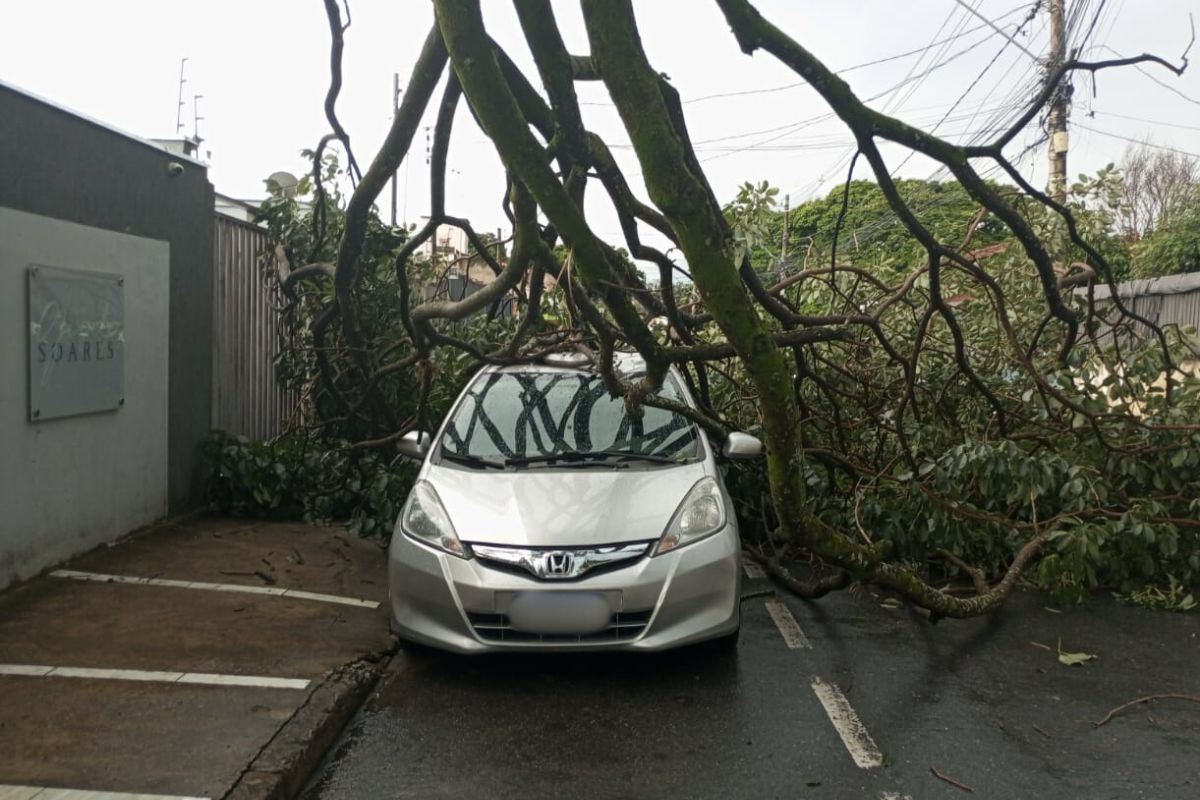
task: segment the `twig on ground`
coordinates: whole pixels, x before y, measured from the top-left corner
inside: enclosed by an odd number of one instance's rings
[[[1200,696],[1188,694],[1170,693],[1148,695],[1135,699],[1120,705],[1114,708],[1107,713],[1103,719],[1098,722],[1094,723],[1094,727],[1100,727],[1108,723],[1115,716],[1124,710],[1136,705],[1160,699],[1175,699],[1188,701],[1196,703],[1200,703]]]
[[[937,778],[958,788],[967,792],[974,792],[974,789],[958,781],[951,778],[940,772],[935,767],[930,767],[931,773]]]

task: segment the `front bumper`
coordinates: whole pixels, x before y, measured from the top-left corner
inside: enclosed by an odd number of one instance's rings
[[[461,653],[543,650],[606,650],[655,651],[698,642],[735,632],[740,622],[740,545],[735,525],[730,525],[714,535],[660,556],[643,558],[626,567],[572,581],[544,581],[491,568],[474,559],[464,560],[419,544],[396,530],[389,549],[389,582],[391,619],[394,632],[405,639]],[[584,636],[540,636],[523,632],[502,632],[509,606],[517,593],[579,592],[602,596],[608,604],[615,628],[608,632]]]

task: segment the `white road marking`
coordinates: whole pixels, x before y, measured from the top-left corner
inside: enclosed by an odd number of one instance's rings
[[[153,794],[111,792],[31,786],[0,785],[0,800],[62,800],[209,800],[209,798]]]
[[[53,670],[53,667],[45,666],[21,665],[4,665],[0,664],[0,674],[5,675],[43,677]],[[4,800],[1,795],[0,800]]]
[[[825,710],[830,720],[856,764],[861,768],[868,769],[883,766],[883,757],[866,728],[840,689],[834,684],[828,683],[814,675],[812,682],[812,688]]]
[[[261,676],[193,673],[123,669],[111,669],[72,667],[58,667],[42,665],[0,664],[0,676],[4,675],[138,681],[208,685],[290,689],[306,689],[310,680]],[[8,800],[1,794],[0,800]]]
[[[880,800],[912,800],[912,796],[895,792],[890,792],[886,791],[881,794]]]
[[[371,609],[379,608],[380,602],[342,596],[309,592],[278,587],[241,585],[115,575],[69,570],[56,570],[48,573],[53,577],[95,582],[193,589],[213,591],[235,592],[277,596],[354,606]]]
[[[743,568],[745,573],[748,578],[753,580],[764,579],[766,576],[760,565],[751,561],[743,561]]]
[[[789,649],[811,649],[811,644],[784,602],[778,598],[769,598],[766,602],[767,609],[780,632],[786,644]]]
[[[178,679],[178,683],[189,684],[235,686],[289,689],[306,689],[310,681],[303,679],[280,678],[260,676],[193,673],[185,673]]]

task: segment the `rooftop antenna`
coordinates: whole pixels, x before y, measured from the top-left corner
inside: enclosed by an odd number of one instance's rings
[[[198,101],[205,96],[198,94],[193,96],[193,109],[194,123],[192,141],[197,150],[202,140],[199,134],[198,123],[206,118],[198,114]]]
[[[176,135],[178,136],[183,128],[182,111],[184,104],[183,93],[183,89],[186,79],[184,75],[185,67],[188,57],[181,58],[178,92],[177,113]]]

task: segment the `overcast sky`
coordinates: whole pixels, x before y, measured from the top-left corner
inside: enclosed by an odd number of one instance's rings
[[[313,146],[327,129],[321,108],[328,81],[328,30],[321,0],[41,0],[6,5],[0,76],[5,82],[137,135],[158,138],[175,136],[180,59],[187,56],[183,134],[193,134],[193,95],[201,93],[199,130],[216,190],[240,198],[262,197],[264,177],[277,170],[305,171],[299,151]],[[759,0],[759,10],[846,77],[854,90],[874,106],[961,142],[1016,112],[1038,74],[1033,57],[1046,49],[1046,13],[1025,22],[1033,3],[1014,0]],[[790,194],[792,204],[826,193],[845,175],[849,138],[812,91],[765,53],[748,58],[739,51],[714,1],[641,0],[635,4],[649,57],[683,94],[693,138],[719,198],[729,200],[742,180],[768,180]],[[1130,138],[1200,154],[1200,66],[1179,79],[1158,67],[1106,71],[1096,78],[1076,77],[1069,163],[1071,177],[1119,159]],[[345,84],[338,107],[360,163],[369,163],[390,122],[392,74],[399,71],[403,85],[433,16],[428,0],[350,0],[353,23],[347,34]],[[1088,58],[1152,51],[1176,61],[1188,41],[1188,11],[1200,10],[1198,0],[1066,0],[1078,22],[1071,42],[1086,41]],[[502,224],[498,203],[504,180],[493,150],[461,107],[450,155],[449,209],[489,231]],[[639,171],[600,85],[580,86],[587,124],[612,143],[630,176]],[[400,170],[400,216],[412,222],[428,211],[425,129],[415,141],[411,165]],[[523,67],[531,65],[509,2],[484,0],[489,29]],[[577,2],[554,2],[569,47],[579,54],[587,50]],[[889,149],[889,164],[904,176],[929,177],[931,165]],[[1028,154],[1024,163],[1040,185],[1045,179],[1045,145]],[[593,208],[597,232],[612,237],[618,229],[610,213]],[[1011,43],[969,12],[968,6],[1011,35],[1026,23]],[[1014,143],[1012,155],[1037,139],[1036,125]],[[391,208],[386,191],[379,201],[386,219]]]

